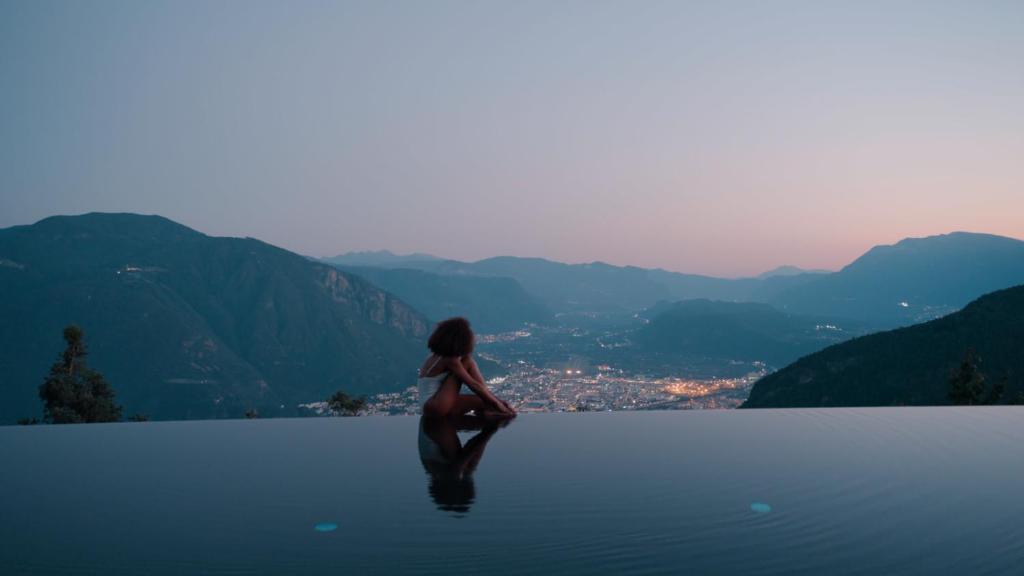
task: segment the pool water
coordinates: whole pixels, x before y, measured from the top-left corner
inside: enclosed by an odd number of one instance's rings
[[[0,573],[7,574],[827,574],[1017,574],[1024,570],[1024,407],[974,407],[551,414],[524,414],[506,427],[464,430],[411,417],[223,421],[0,428],[0,503]]]

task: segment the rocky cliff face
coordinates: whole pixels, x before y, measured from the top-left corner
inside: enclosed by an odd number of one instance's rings
[[[363,280],[329,266],[319,266],[322,285],[336,303],[354,306],[369,320],[377,324],[389,327],[408,338],[425,338],[429,330],[428,323],[422,315],[389,293],[383,291]]]

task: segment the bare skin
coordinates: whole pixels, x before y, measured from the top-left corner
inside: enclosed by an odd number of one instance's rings
[[[432,354],[424,363],[420,371],[421,376],[427,377],[436,376],[444,372],[450,373],[433,396],[424,404],[423,413],[428,416],[439,417],[464,415],[471,411],[482,417],[505,418],[514,417],[517,413],[508,403],[496,397],[485,384],[479,368],[471,355],[450,358],[442,357],[428,372],[424,372],[439,358]],[[475,394],[469,395],[459,394],[460,384],[465,384]]]

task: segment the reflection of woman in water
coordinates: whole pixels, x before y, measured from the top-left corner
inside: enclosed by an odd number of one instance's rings
[[[451,512],[462,513],[468,512],[475,497],[475,488],[472,475],[483,454],[485,446],[500,426],[508,425],[508,419],[494,420],[469,416],[442,418],[423,416],[420,421],[419,434],[419,452],[422,463],[429,476],[429,493],[439,509]],[[456,431],[478,429],[481,431],[463,445]]]
[[[457,317],[440,322],[428,340],[428,346],[432,353],[424,362],[420,369],[418,381],[418,389],[424,416],[437,417],[459,416],[472,412],[481,417],[507,418],[515,416],[516,412],[508,403],[497,398],[487,387],[472,354],[474,343],[474,335],[467,320]],[[459,394],[462,383],[466,385],[474,394]]]

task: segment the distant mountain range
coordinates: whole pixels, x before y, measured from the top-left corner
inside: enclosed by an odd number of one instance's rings
[[[581,264],[568,264],[537,258],[495,257],[473,262],[463,262],[451,260],[411,261],[383,264],[377,267],[415,269],[449,277],[500,277],[513,279],[552,312],[558,314],[632,314],[662,301],[701,298],[741,301],[763,300],[783,290],[813,280],[818,274],[781,275],[763,278],[728,279],[627,266],[615,266],[600,262]]]
[[[791,276],[803,274],[827,274],[832,271],[819,269],[802,269],[802,268],[790,265],[783,265],[770,270],[758,275],[757,278],[767,278],[775,276]]]
[[[474,262],[447,260],[409,260],[382,264],[378,267],[418,269],[445,276],[483,276],[511,278],[555,314],[632,314],[661,302],[694,299],[767,303],[789,313],[825,318],[850,320],[883,329],[929,320],[957,310],[977,296],[1024,282],[1024,241],[985,234],[958,232],[945,235],[904,240],[892,246],[877,246],[838,272],[807,271],[785,266],[753,278],[729,279],[601,263],[567,264],[536,258],[496,257]]]
[[[948,403],[949,377],[971,347],[981,360],[980,370],[991,384],[1005,379],[1004,398],[1015,398],[1024,388],[1024,285],[989,294],[977,299],[960,311],[926,323],[862,337],[833,346],[804,358],[758,381],[743,408],[774,407],[933,405]]]
[[[441,260],[440,258],[424,253],[416,253],[405,255],[399,255],[387,250],[365,251],[350,252],[323,259],[326,263],[349,266],[400,267],[407,264],[421,262],[432,262]]]
[[[421,312],[434,322],[453,316],[463,316],[469,318],[475,330],[482,333],[492,333],[510,331],[520,328],[526,323],[544,323],[552,320],[552,314],[540,300],[527,292],[516,280],[507,277],[439,274],[416,269],[337,266],[341,269],[365,278],[377,286],[395,295]]]
[[[0,229],[0,401],[0,422],[40,414],[37,387],[62,348],[61,329],[74,322],[85,330],[91,365],[108,376],[128,414],[140,412],[159,419],[238,417],[252,407],[267,415],[292,414],[297,403],[321,400],[338,389],[360,394],[408,386],[423,355],[428,320],[413,308],[361,278],[253,239],[210,237],[160,217],[125,214],[89,214],[84,216],[47,218],[33,225]]]

